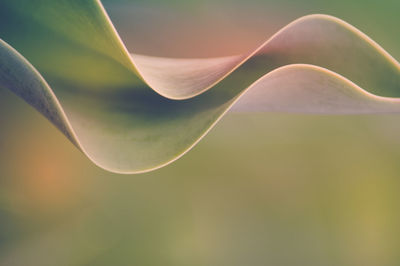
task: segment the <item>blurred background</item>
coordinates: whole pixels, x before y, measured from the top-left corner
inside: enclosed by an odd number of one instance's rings
[[[0,88],[0,266],[109,265],[252,265],[400,265],[400,227],[400,115],[334,116],[274,114],[229,114],[191,151],[173,164],[153,172],[137,175],[118,175],[106,172],[93,164],[42,116],[11,92]],[[336,16],[357,27],[376,41],[399,61],[400,57],[399,14],[400,2],[396,0],[374,1],[370,0],[332,1],[304,0],[293,2],[288,0],[206,1],[185,0],[158,1],[103,0],[106,9],[129,50],[135,53],[179,57],[206,57],[238,54],[255,48],[282,27],[298,17],[313,13],[323,13]]]

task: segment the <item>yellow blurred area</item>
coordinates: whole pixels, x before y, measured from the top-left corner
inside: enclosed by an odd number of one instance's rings
[[[2,262],[16,261],[15,265],[24,265],[29,261],[35,261],[34,265],[42,265],[44,255],[55,265],[85,265],[86,260],[95,265],[128,265],[135,263],[178,265],[218,263],[224,265],[282,263],[289,266],[298,261],[315,265],[331,261],[356,265],[393,265],[397,262],[398,230],[398,160],[400,153],[398,116],[318,116],[267,114],[239,114],[228,116],[197,147],[175,163],[157,171],[141,175],[123,176],[111,174],[97,168],[43,118],[10,92],[1,91],[2,109],[7,105],[10,111],[1,120],[9,126],[1,132],[1,213],[11,224],[3,223]],[[66,253],[48,253],[48,249]],[[62,260],[72,264],[59,264]]]

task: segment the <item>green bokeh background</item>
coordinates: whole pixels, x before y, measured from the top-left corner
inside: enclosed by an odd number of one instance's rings
[[[400,265],[399,195],[400,181],[400,117],[396,115],[352,116],[334,116],[267,114],[229,114],[191,151],[178,161],[162,169],[142,175],[115,175],[97,168],[42,116],[10,92],[2,89],[0,98],[0,265],[273,265]],[[139,53],[167,56],[198,57],[235,54],[254,48],[292,20],[309,13],[326,13],[343,19],[365,32],[396,58],[400,58],[399,1],[230,1],[138,1],[107,1],[103,2],[129,50]]]

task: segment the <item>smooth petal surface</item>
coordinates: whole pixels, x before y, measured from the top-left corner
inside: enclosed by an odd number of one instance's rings
[[[226,57],[202,59],[179,59],[154,57],[129,53],[122,42],[99,1],[86,1],[82,3],[68,0],[56,1],[16,1],[6,0],[0,3],[0,36],[4,39],[0,43],[0,85],[13,91],[43,114],[98,166],[110,171],[120,173],[139,173],[159,168],[179,158],[199,141],[227,111],[270,111],[341,114],[350,113],[391,113],[400,111],[400,104],[397,98],[400,93],[400,64],[373,41],[352,26],[334,17],[323,15],[310,15],[294,21],[274,35],[261,46],[245,54]]]

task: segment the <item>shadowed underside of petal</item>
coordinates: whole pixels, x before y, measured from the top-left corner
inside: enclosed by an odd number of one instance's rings
[[[349,113],[392,113],[400,111],[400,99],[390,98],[400,96],[400,64],[369,38],[350,25],[338,19],[323,15],[312,15],[301,18],[289,24],[256,49],[246,54],[227,57],[203,59],[183,59],[161,58],[128,53],[99,1],[87,1],[83,4],[68,0],[56,1],[43,0],[35,2],[23,0],[26,5],[7,0],[0,3],[0,36],[5,40],[0,42],[0,86],[11,90],[38,110],[54,124],[97,165],[107,170],[119,173],[136,173],[156,169],[179,158],[199,141],[228,110],[243,111],[271,111],[342,114]]]

